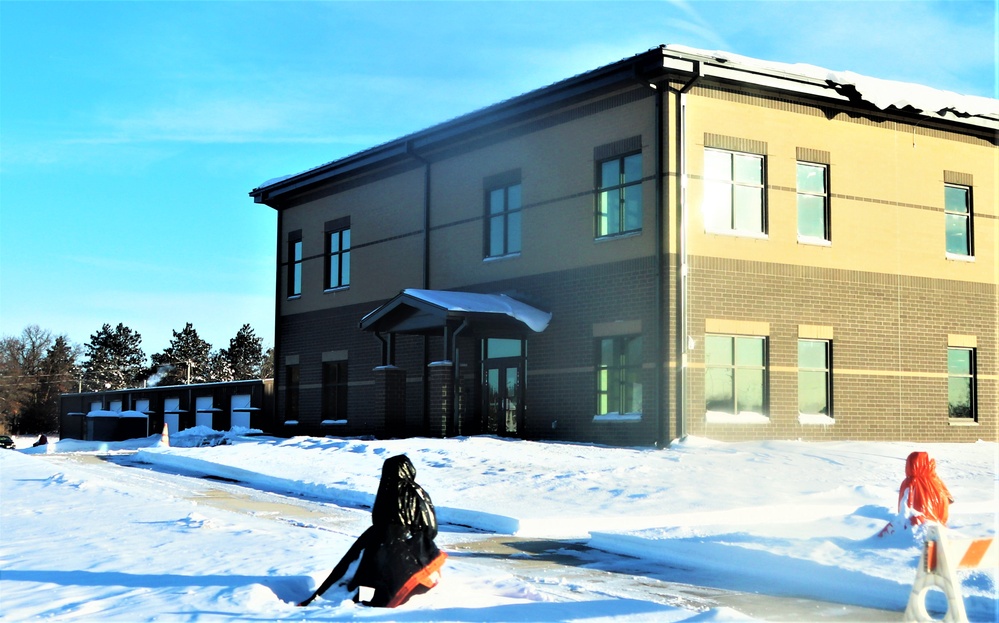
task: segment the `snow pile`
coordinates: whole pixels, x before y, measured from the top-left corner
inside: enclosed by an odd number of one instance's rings
[[[207,612],[276,620],[314,616],[327,619],[381,618],[333,594],[311,606],[324,609],[309,615],[286,604],[306,595],[365,526],[384,459],[406,453],[417,467],[417,479],[433,497],[443,529],[438,543],[451,554],[444,585],[387,616],[389,620],[502,621],[579,620],[651,621],[744,620],[744,614],[722,607],[666,606],[629,588],[629,598],[607,598],[608,587],[546,577],[530,582],[501,574],[454,548],[475,535],[462,528],[586,544],[610,553],[632,556],[655,577],[722,589],[817,600],[902,612],[910,593],[922,539],[895,513],[907,454],[922,449],[937,461],[937,471],[954,496],[949,527],[960,538],[995,536],[997,524],[997,443],[960,444],[756,442],[722,443],[693,437],[662,450],[518,441],[490,437],[392,440],[300,437],[288,439],[230,434],[224,446],[152,447],[158,437],[102,447],[111,452],[138,449],[131,459],[164,470],[238,481],[251,490],[274,491],[336,505],[352,519],[345,524],[296,521],[288,525],[228,514],[154,491],[128,490],[125,499],[100,497],[122,485],[73,473],[69,464],[51,465],[65,455],[24,456],[32,451],[1,453],[4,539],[0,553],[1,616],[71,618],[68,603],[86,603],[109,620],[127,602],[133,619],[148,620],[163,613],[148,604],[161,603],[185,620],[214,620]],[[995,620],[999,610],[996,571],[962,573],[965,604],[972,621]],[[86,504],[115,506],[114,557],[104,544],[79,533],[105,533],[106,511],[82,512]],[[56,492],[76,507],[70,527],[45,505]],[[54,590],[61,606],[36,606],[30,599]],[[82,442],[50,443],[55,452],[83,452]],[[943,595],[935,592],[927,605],[942,611]],[[132,588],[112,600],[110,584]],[[34,537],[42,544],[39,553],[22,544]],[[186,555],[171,553],[183,539]],[[885,537],[877,536],[890,522],[893,527]],[[50,552],[46,540],[62,544]]]

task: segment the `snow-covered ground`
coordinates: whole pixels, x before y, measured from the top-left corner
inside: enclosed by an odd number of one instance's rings
[[[577,542],[673,570],[671,575],[691,584],[772,595],[800,597],[903,612],[908,599],[922,545],[918,534],[900,529],[883,539],[876,536],[889,521],[901,527],[895,508],[906,457],[914,450],[927,450],[956,501],[951,507],[950,533],[963,537],[995,536],[999,519],[999,443],[960,444],[759,442],[723,443],[692,437],[663,450],[517,441],[491,437],[393,440],[229,435],[225,445],[197,446],[210,431],[194,430],[175,436],[170,447],[161,447],[157,437],[119,444],[63,440],[44,447],[0,452],[0,620],[107,621],[360,620],[385,621],[746,621],[737,610],[611,596],[599,586],[545,580],[528,582],[461,550],[476,531]],[[437,542],[451,554],[439,587],[392,611],[357,606],[335,589],[305,609],[293,605],[319,583],[366,524],[384,458],[405,452],[417,466],[417,479],[432,495],[443,528]],[[170,485],[163,472],[192,473],[239,481],[241,490],[277,492],[314,501],[311,518],[277,521],[265,511],[235,513]],[[999,619],[996,570],[960,573],[965,604],[972,622]],[[80,460],[81,455],[127,455],[155,471]],[[943,594],[933,591],[928,606],[943,609]],[[34,440],[20,439],[18,449]]]

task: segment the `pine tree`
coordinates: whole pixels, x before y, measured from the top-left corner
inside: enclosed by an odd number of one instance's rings
[[[207,377],[209,382],[228,382],[234,380],[233,372],[225,350],[221,349],[212,353],[208,365]]]
[[[27,434],[51,433],[59,429],[59,400],[60,394],[78,390],[78,368],[76,364],[79,349],[72,347],[65,336],[58,336],[53,344],[46,352],[40,364],[36,382],[29,403],[21,413],[20,433]]]
[[[171,385],[197,383],[202,383],[208,381],[209,361],[212,349],[211,345],[200,337],[189,321],[180,332],[173,331],[173,337],[168,347],[162,352],[152,356],[153,365],[166,372],[157,385]]]
[[[230,340],[229,348],[221,351],[227,357],[232,373],[232,379],[241,380],[259,378],[262,361],[262,338],[256,336],[254,331],[249,324],[244,324],[237,333],[235,337]]]
[[[90,336],[90,342],[84,346],[86,358],[84,364],[83,387],[84,391],[103,391],[107,389],[122,389],[133,386],[137,383],[145,369],[144,364],[146,357],[141,348],[141,335],[120,323],[113,329],[106,323],[98,332]]]

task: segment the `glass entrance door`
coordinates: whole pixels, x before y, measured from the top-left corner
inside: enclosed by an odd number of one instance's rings
[[[499,339],[486,339],[483,346],[484,414],[484,427],[486,433],[517,437],[521,432],[524,406],[524,373],[523,342],[519,340]]]

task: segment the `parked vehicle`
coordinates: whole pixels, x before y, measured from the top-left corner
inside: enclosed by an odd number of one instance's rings
[[[4,435],[0,435],[0,448],[7,449],[15,449],[15,444],[13,440],[10,436]]]

